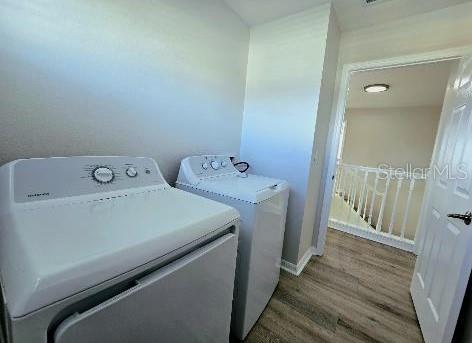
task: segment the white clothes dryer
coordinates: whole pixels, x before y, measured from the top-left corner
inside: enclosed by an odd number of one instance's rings
[[[0,167],[0,244],[1,320],[3,339],[8,343],[74,343],[111,342],[115,343],[196,342],[227,342],[229,338],[239,219],[237,211],[230,207],[171,187],[164,180],[156,163],[150,158],[116,157],[72,157],[18,160]]]

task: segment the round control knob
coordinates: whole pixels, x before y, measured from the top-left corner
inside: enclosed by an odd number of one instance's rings
[[[127,168],[126,172],[127,176],[132,178],[137,176],[138,174],[137,170],[133,167],[128,167],[130,168]]]
[[[227,165],[227,163],[224,159],[221,163],[221,165],[224,169]]]
[[[95,168],[92,174],[94,180],[100,183],[109,183],[114,179],[114,175],[113,171],[110,168],[102,166]]]
[[[202,168],[205,170],[207,170],[209,166],[207,162],[206,162],[202,164]]]
[[[220,167],[220,163],[217,161],[213,161],[211,162],[211,166],[214,170],[218,170]]]

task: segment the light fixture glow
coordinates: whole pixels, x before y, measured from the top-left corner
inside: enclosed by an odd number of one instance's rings
[[[372,84],[364,87],[364,91],[368,93],[376,93],[388,91],[387,90],[391,87],[387,84]]]

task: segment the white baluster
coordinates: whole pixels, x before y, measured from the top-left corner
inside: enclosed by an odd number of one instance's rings
[[[366,203],[366,201],[364,198],[366,194],[365,194],[367,182],[368,176],[368,172],[369,171],[365,170],[364,179],[362,188],[359,200],[357,212],[360,214],[362,212],[362,208],[365,201]]]
[[[366,195],[364,205],[363,213],[362,217],[365,221],[366,219],[367,205],[369,197],[369,189],[367,186],[366,191]]]
[[[377,188],[379,176],[379,172],[377,170],[374,183],[374,187],[372,192],[372,196],[369,213],[368,224],[371,225],[372,223],[373,208],[375,203],[375,199],[377,194]]]
[[[344,165],[340,164],[338,170],[338,174],[337,187],[336,192],[339,196],[341,194],[342,190],[342,182],[343,170],[343,166]]]
[[[413,201],[414,192],[417,180],[424,180],[422,178],[404,173],[398,176],[396,187],[392,185],[394,175],[390,172],[376,168],[372,168],[339,163],[335,179],[333,195],[341,197],[346,206],[347,206],[372,228],[372,234],[376,235],[382,241],[385,235],[393,236],[409,245],[413,244],[411,240],[405,237],[407,227]],[[404,185],[410,176],[409,188],[404,210],[400,211],[399,207],[403,207],[400,203],[403,198],[399,199],[403,193]],[[391,209],[386,207],[391,199],[393,200],[391,217],[386,220],[386,211]],[[358,229],[364,229],[366,225],[353,221],[350,225]],[[400,226],[400,233],[394,233],[395,226]],[[387,176],[385,183],[382,177],[385,173]],[[377,197],[379,197],[380,202],[377,202]]]
[[[391,235],[393,231],[393,227],[395,222],[397,206],[398,202],[399,195],[401,190],[403,180],[401,177],[399,180],[398,178],[395,196],[393,205],[392,210],[391,218],[389,226],[388,233]]]
[[[413,175],[411,175],[410,185],[408,195],[406,204],[405,208],[405,212],[401,229],[401,237],[403,240],[405,232],[410,208],[410,204],[413,190],[414,189],[415,179]]]
[[[358,178],[358,169],[355,169],[354,178],[354,189],[353,193],[352,206],[351,204],[352,209],[355,209],[356,198],[357,194]]]
[[[348,190],[347,203],[349,206],[351,199],[352,184],[352,180],[353,172],[351,168],[349,171],[349,182],[350,180]]]
[[[380,210],[376,227],[376,231],[379,232],[382,230],[382,224],[384,213],[385,206],[386,202],[391,179],[391,177],[390,173],[387,174],[387,178],[384,192],[382,199]]]
[[[335,183],[333,187],[333,196],[335,196],[339,194],[339,190],[340,186],[339,186],[341,170],[341,166],[338,165],[338,168],[336,170],[335,179]]]

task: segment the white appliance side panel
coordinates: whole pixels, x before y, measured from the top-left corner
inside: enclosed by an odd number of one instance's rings
[[[145,343],[166,342],[227,342],[229,338],[231,307],[236,258],[237,236],[233,234],[227,234],[221,238],[137,281],[134,287],[85,312],[70,317],[60,324],[55,333],[54,343],[123,343],[136,342]]]
[[[283,192],[277,193],[276,195],[256,205],[256,219],[254,225],[254,231],[252,236],[251,251],[248,276],[248,291],[246,311],[247,312],[242,336],[245,337],[256,322],[268,303],[279,281],[281,259],[285,228],[288,194],[288,188]]]
[[[241,218],[239,230],[238,257],[237,262],[235,282],[233,307],[232,314],[231,331],[238,338],[242,339],[247,313],[246,309],[248,296],[248,276],[251,251],[251,246],[253,230],[252,229],[255,222],[255,212],[256,206],[251,203],[238,200],[229,197],[225,197],[218,194],[207,192],[184,185],[176,184],[177,188],[220,202],[233,207],[239,211]]]
[[[238,271],[236,276],[235,297],[235,302],[233,306],[232,324],[231,325],[233,334],[240,339],[244,339],[262,313],[271,297],[279,280],[281,259],[285,227],[286,215],[289,192],[287,188],[265,201],[258,204],[254,204],[242,201],[178,184],[178,188],[224,203],[235,208],[240,212],[241,218],[238,253],[239,254]]]

